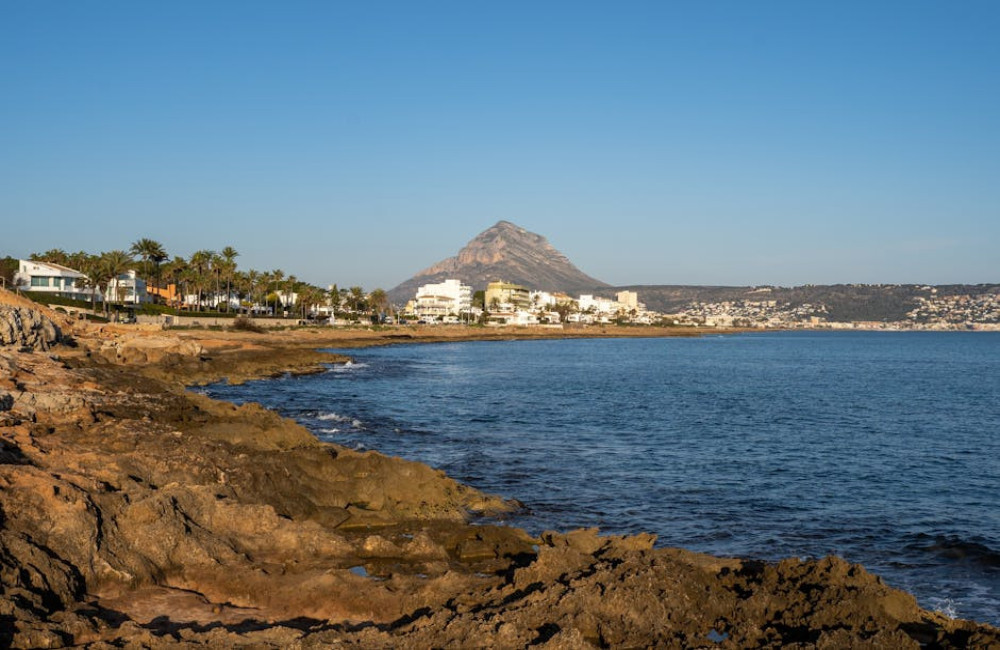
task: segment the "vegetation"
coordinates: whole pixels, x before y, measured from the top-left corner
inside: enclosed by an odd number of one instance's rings
[[[78,271],[87,277],[76,282],[79,288],[92,289],[90,308],[96,312],[98,294],[109,298],[103,302],[105,313],[124,300],[124,290],[116,279],[133,270],[146,284],[154,302],[136,305],[136,313],[145,315],[182,314],[218,317],[284,315],[307,319],[315,317],[322,307],[332,315],[347,313],[351,320],[379,322],[391,309],[386,292],[379,288],[367,294],[360,286],[341,291],[335,284],[328,290],[303,282],[279,269],[268,271],[240,270],[236,261],[240,254],[233,246],[225,246],[219,252],[209,249],[197,250],[188,257],[169,255],[161,243],[149,238],[138,238],[125,250],[113,250],[94,255],[83,251],[72,254],[58,248],[30,255],[31,260],[62,265]],[[12,284],[18,263],[15,258],[0,259],[0,276]],[[54,304],[66,304],[62,300],[46,296],[45,300]],[[69,300],[67,306],[86,307],[82,302]]]
[[[47,294],[35,292],[24,292],[23,296],[39,304],[56,305],[66,307],[72,307],[78,309],[89,309],[91,306],[88,301],[78,300]]]
[[[245,316],[240,316],[235,318],[230,328],[230,329],[238,331],[245,331],[257,333],[263,333],[264,329],[257,325],[249,318]]]
[[[13,283],[15,274],[17,273],[19,266],[19,262],[16,258],[6,257],[4,258],[0,258],[0,286],[10,287]]]

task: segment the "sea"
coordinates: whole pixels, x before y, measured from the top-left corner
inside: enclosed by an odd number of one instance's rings
[[[352,362],[315,375],[257,381],[238,386],[217,384],[204,389],[211,396],[236,402],[257,401],[301,422],[323,440],[425,462],[468,484],[521,502],[525,507],[504,521],[533,532],[595,526],[610,534],[655,532],[659,546],[675,546],[717,555],[772,560],[836,555],[863,565],[891,585],[912,592],[923,607],[1000,626],[1000,334],[971,332],[775,332],[681,338],[506,341],[415,344],[339,351],[352,357]]]

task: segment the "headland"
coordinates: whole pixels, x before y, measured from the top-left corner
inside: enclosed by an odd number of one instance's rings
[[[185,390],[187,385],[321,370],[341,358],[318,350],[409,342],[550,337],[696,334],[695,330],[614,328],[555,331],[403,329],[333,331],[312,329],[268,333],[185,331],[80,323],[0,293],[0,458],[0,643],[14,647],[150,647],[528,647],[996,647],[1000,630],[922,610],[910,595],[889,587],[862,567],[834,558],[776,563],[713,557],[678,549],[653,549],[653,536],[601,537],[595,530],[554,532],[535,537],[495,522],[519,504],[466,487],[426,465],[320,442],[304,428],[256,405],[233,406]]]

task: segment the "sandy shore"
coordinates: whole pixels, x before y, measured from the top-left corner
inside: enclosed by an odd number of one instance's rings
[[[235,406],[190,393],[183,386],[226,378],[235,381],[287,372],[310,372],[335,358],[316,349],[444,340],[695,334],[687,330],[523,331],[430,328],[375,331],[315,329],[263,334],[82,326],[47,312],[28,324],[32,334],[0,350],[0,645],[16,647],[364,647],[568,647],[999,647],[999,630],[921,610],[910,595],[890,588],[860,567],[835,558],[775,563],[715,558],[678,549],[653,549],[653,536],[601,537],[593,531],[550,533],[534,539],[518,529],[478,522],[482,514],[498,518],[518,504],[473,490],[422,464],[319,442],[307,430],[256,405]],[[51,318],[69,343],[46,341],[45,318]],[[0,294],[1,304],[27,308]]]

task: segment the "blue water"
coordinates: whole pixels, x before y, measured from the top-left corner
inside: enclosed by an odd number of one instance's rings
[[[988,333],[813,333],[795,332],[693,338],[491,342],[412,345],[346,351],[356,362],[321,375],[210,387],[210,395],[234,401],[258,401],[304,423],[322,439],[426,462],[480,489],[520,500],[528,508],[511,522],[533,531],[595,526],[612,533],[655,532],[661,544],[723,555],[772,559],[838,554],[884,577],[888,583],[914,593],[923,606],[1000,625],[1000,335]]]

